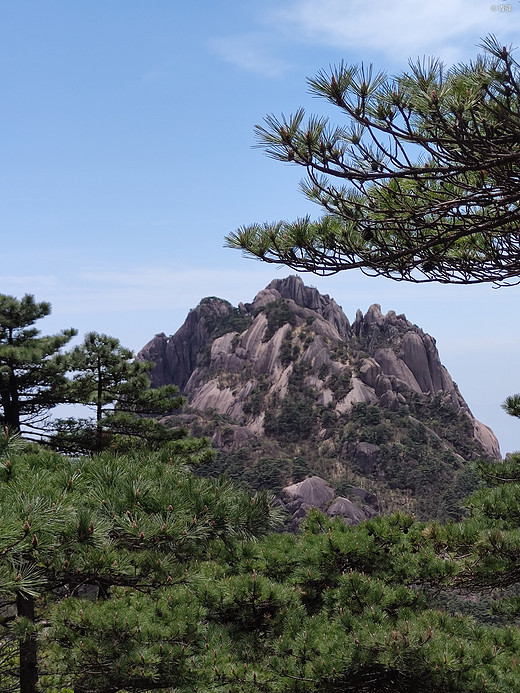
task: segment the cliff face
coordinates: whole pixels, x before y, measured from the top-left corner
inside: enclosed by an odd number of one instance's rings
[[[472,422],[474,437],[481,445],[486,455],[494,459],[500,459],[499,443],[491,429],[475,419],[450,375],[441,363],[434,339],[419,328],[407,321],[404,315],[396,315],[394,311],[390,311],[384,316],[378,304],[373,304],[364,316],[358,310],[353,330],[366,351],[371,355],[381,369],[379,373],[368,365],[364,366],[370,373],[364,372],[366,384],[372,384],[384,406],[395,406],[395,393],[402,389],[431,397],[442,393],[442,398],[451,404],[456,412],[464,411]]]
[[[221,320],[233,312],[233,308],[229,302],[216,298],[205,298],[195,309],[191,310],[185,322],[172,338],[167,338],[164,333],[157,335],[139,352],[138,358],[151,361],[156,364],[150,375],[151,387],[158,387],[166,383],[177,385],[182,391],[196,367],[197,358],[201,350],[208,342],[212,333]]]
[[[157,364],[151,374],[152,386],[175,383],[188,398],[189,409],[184,418],[198,417],[198,432],[211,433],[214,444],[232,454],[255,440],[276,453],[291,451],[312,462],[310,471],[346,478],[348,470],[416,495],[419,481],[407,478],[406,465],[421,470],[420,479],[427,475],[427,457],[451,459],[440,472],[447,483],[453,482],[463,461],[477,456],[500,457],[497,440],[489,428],[475,420],[447,370],[442,366],[434,339],[393,311],[383,315],[378,305],[372,305],[364,316],[359,310],[352,325],[335,301],[293,276],[272,281],[255,299],[236,308],[218,298],[205,299],[189,314],[185,323],[171,338],[159,334],[137,355]],[[204,413],[214,421],[204,429]],[[289,470],[284,481],[296,481]]]

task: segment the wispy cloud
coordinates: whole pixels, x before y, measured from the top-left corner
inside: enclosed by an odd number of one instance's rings
[[[366,54],[380,54],[401,64],[409,57],[428,55],[439,56],[448,63],[464,60],[475,53],[475,45],[481,37],[493,33],[506,42],[517,37],[520,26],[520,3],[515,1],[509,4],[487,0],[438,0],[434,2],[422,3],[415,0],[401,0],[395,3],[384,0],[293,0],[269,14],[269,21],[279,32],[285,27],[286,34],[301,41],[338,48],[346,52],[362,50]]]
[[[479,50],[476,45],[487,35],[494,34],[504,43],[514,42],[520,31],[520,1],[514,0],[509,3],[490,0],[438,0],[428,3],[421,3],[416,0],[400,0],[394,3],[383,0],[284,0],[274,9],[263,11],[252,31],[213,39],[209,48],[223,60],[243,70],[272,78],[282,76],[298,61],[297,52],[306,46],[323,47],[342,51],[347,61],[355,62],[360,54],[366,63],[382,60],[401,69],[409,59],[426,56],[438,57],[449,65],[473,58]]]
[[[234,303],[242,300],[249,301],[276,275],[276,271],[267,266],[257,265],[241,270],[227,268],[215,269],[204,267],[186,269],[164,266],[133,265],[122,268],[89,270],[85,268],[79,269],[73,274],[28,276],[0,276],[0,292],[20,297],[29,290],[35,295],[37,300],[48,300],[61,314],[79,315],[133,314],[137,320],[140,312],[155,312],[163,310],[181,309],[186,311],[196,306],[204,296],[215,295]]]
[[[290,67],[289,63],[276,55],[276,46],[275,35],[260,33],[245,33],[232,36],[217,38],[210,43],[210,49],[222,59],[227,62],[243,70],[271,78],[283,75]]]
[[[228,300],[251,300],[262,287],[267,277],[271,279],[274,273],[271,268],[260,266],[255,269],[233,270],[228,268],[212,269],[205,267],[179,270],[171,267],[152,267],[142,266],[124,270],[106,271],[83,271],[79,276],[79,281],[92,288],[97,287],[105,297],[119,295],[125,298],[124,302],[131,310],[136,304],[156,308],[161,305],[172,307],[194,307],[204,296],[215,295]],[[111,298],[108,303],[114,303]]]
[[[60,280],[56,275],[32,274],[30,275],[0,275],[0,292],[5,294],[12,295],[19,297],[24,294],[28,293],[35,294],[37,299],[43,300],[38,294],[42,291],[55,288],[60,285]]]

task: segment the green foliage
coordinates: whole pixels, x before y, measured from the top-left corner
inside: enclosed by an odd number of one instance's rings
[[[348,348],[344,342],[338,342],[330,348],[331,357],[335,360],[339,361],[343,364],[349,364],[349,353]]]
[[[20,670],[29,669],[30,654],[37,655],[43,688],[70,687],[80,691],[139,690],[192,683],[195,672],[192,659],[203,647],[203,609],[190,586],[197,577],[197,562],[215,560],[222,551],[231,551],[235,541],[253,538],[275,528],[279,520],[270,507],[272,497],[264,491],[253,496],[237,492],[228,480],[208,480],[192,476],[187,466],[208,451],[205,441],[186,439],[172,442],[159,453],[136,454],[126,457],[106,453],[96,458],[69,458],[44,450],[13,455],[1,471],[0,516],[3,520],[0,535],[0,614],[19,611],[13,629],[8,618],[0,620],[0,649],[12,656],[12,642],[19,641]],[[21,603],[32,606],[32,615],[22,609]]]
[[[177,396],[178,389],[173,386],[165,386],[151,389],[147,374],[153,363],[135,360],[131,351],[121,346],[116,338],[92,332],[86,335],[83,343],[64,356],[69,369],[75,373],[68,385],[68,401],[92,408],[92,419],[58,419],[54,425],[54,433],[49,442],[57,449],[70,453],[100,452],[105,449],[125,450],[135,448],[136,444],[142,446],[159,447],[167,441],[176,439],[179,434],[153,419],[149,415],[165,415],[182,406],[184,400]]]
[[[336,402],[345,397],[352,389],[352,374],[350,370],[344,369],[339,373],[330,375],[327,379],[325,385],[332,390]]]
[[[457,283],[499,282],[516,284],[520,271],[518,224],[520,217],[518,178],[520,162],[518,95],[520,91],[520,67],[510,49],[491,36],[482,43],[484,53],[468,64],[446,68],[438,59],[411,61],[409,70],[395,77],[373,71],[371,66],[342,64],[319,72],[309,83],[311,92],[339,109],[341,126],[333,126],[326,117],[306,117],[303,108],[288,118],[269,116],[256,130],[260,143],[271,157],[303,167],[309,178],[302,184],[306,196],[326,212],[318,221],[308,216],[292,222],[285,221],[244,226],[226,238],[226,244],[260,260],[322,275],[355,268],[401,281]]]
[[[350,416],[351,421],[362,426],[376,426],[380,424],[382,420],[382,412],[380,408],[376,406],[367,404],[363,402],[359,402],[354,405]]]
[[[515,395],[507,397],[505,401],[501,407],[509,414],[515,417],[520,418],[520,395],[516,394]]]
[[[33,326],[36,321],[50,314],[51,306],[46,302],[36,303],[33,296],[28,294],[19,300],[13,297],[0,294],[0,423],[14,432],[19,431],[23,424],[26,435],[37,434],[41,432],[47,412],[58,404],[66,401],[65,387],[68,365],[59,352],[77,332],[73,329],[63,330],[60,334],[52,336],[37,336],[41,333]]]
[[[442,497],[438,517],[444,519],[449,519],[459,521],[468,513],[464,506],[464,501],[483,484],[472,466],[468,466],[459,470],[456,474],[453,483],[449,485]]]
[[[446,438],[468,460],[475,459],[481,451],[478,443],[474,440],[471,422],[464,412],[458,412],[439,395],[431,400],[417,396],[412,396],[407,407],[394,412],[377,406],[361,403],[354,405],[347,423],[332,422],[334,438],[340,446],[345,439],[353,443],[364,442],[379,446],[377,462],[371,471],[354,467],[354,472],[366,474],[375,481],[379,488],[375,493],[386,497],[390,488],[414,497],[414,510],[421,519],[436,518],[442,521],[461,518],[465,514],[460,501],[477,487],[477,480],[467,463],[455,454],[446,444]],[[362,478],[358,478],[356,485],[366,485]]]
[[[412,397],[409,401],[410,412],[430,429],[441,437],[453,443],[460,455],[469,460],[482,456],[482,450],[474,437],[473,426],[465,411],[461,410],[457,411],[451,402],[444,399],[441,392],[431,399],[422,398],[417,395]]]
[[[229,477],[240,487],[252,492],[263,489],[279,494],[289,479],[300,480],[316,471],[307,456],[290,456],[282,457],[283,451],[276,442],[266,451],[263,446],[257,449],[253,448],[240,447],[231,451],[217,451],[214,459],[209,459],[194,471],[199,475],[215,477],[222,475]]]
[[[233,332],[242,333],[251,325],[252,319],[241,314],[237,308],[232,308],[231,312],[221,318],[211,334],[211,342],[227,333]]]
[[[300,346],[297,344],[293,344],[293,337],[292,332],[290,329],[285,335],[280,348],[280,360],[283,366],[288,366],[292,362],[297,360],[301,352]],[[301,338],[304,333],[300,333],[299,337]]]
[[[361,402],[354,405],[350,414],[349,423],[346,429],[346,434],[347,440],[365,442],[372,444],[381,445],[391,440],[395,437],[395,429],[384,417],[385,414],[380,407]]]
[[[319,414],[316,403],[316,399],[314,391],[303,383],[307,369],[306,363],[301,362],[294,365],[288,383],[288,390],[280,405],[279,411],[266,410],[264,420],[264,430],[267,436],[274,436],[280,440],[287,442],[295,442],[311,438],[317,427]]]
[[[269,341],[276,331],[286,324],[293,326],[296,324],[296,317],[293,311],[289,306],[285,299],[280,298],[267,304],[266,306],[260,309],[264,312],[267,318],[267,325],[262,339],[263,343]]]
[[[508,693],[519,686],[520,635],[514,625],[519,612],[518,547],[520,504],[520,456],[500,464],[482,464],[480,469],[489,483],[470,497],[468,520],[444,525],[421,523],[401,513],[375,518],[353,527],[312,510],[296,535],[268,534],[276,519],[266,494],[242,495],[223,479],[211,481],[193,477],[186,466],[198,444],[186,440],[156,454],[69,459],[48,451],[12,452],[10,468],[3,462],[0,499],[1,613],[6,615],[19,594],[34,601],[35,615],[0,620],[1,683],[16,681],[17,654],[12,645],[31,643],[37,653],[39,690],[72,690],[84,693],[163,690],[246,693],[393,692]],[[483,586],[495,588],[492,599],[481,594]],[[238,541],[262,535],[259,541]]]
[[[153,595],[116,587],[102,608],[96,602],[70,597],[62,600],[53,612],[53,628],[44,635],[43,642],[46,649],[44,672],[51,667],[62,674],[42,675],[42,686],[67,686],[73,681],[75,691],[104,691],[124,688],[130,690],[152,690],[158,687],[195,685],[201,678],[193,666],[194,659],[202,648],[202,622],[204,611],[201,605],[193,599],[189,589],[180,583],[175,590],[155,589]],[[80,646],[78,635],[82,637]]]
[[[456,563],[437,556],[424,533],[424,526],[403,515],[377,519],[354,529],[311,513],[302,532],[296,537],[271,537],[255,547],[244,547],[218,581],[209,582],[204,597],[209,616],[218,625],[219,635],[207,664],[212,671],[212,686],[233,690],[278,692],[363,691],[368,693],[424,690],[433,693],[440,690],[455,693],[492,690],[498,693],[514,690],[518,679],[513,659],[520,644],[516,631],[479,626],[471,618],[451,615],[428,607],[429,595],[422,592],[421,581],[450,581],[457,573]],[[229,659],[229,646],[235,654]]]
[[[477,480],[467,465],[482,452],[473,437],[471,422],[464,412],[459,412],[440,395],[429,401],[427,397],[409,396],[409,405],[403,405],[396,411],[362,402],[355,404],[349,413],[340,413],[334,410],[334,400],[329,406],[317,405],[317,393],[308,383],[307,377],[316,377],[316,369],[301,357],[289,365],[288,387],[284,399],[278,400],[268,394],[269,380],[262,377],[244,404],[244,414],[257,416],[263,412],[265,436],[252,438],[235,450],[234,434],[229,427],[230,421],[214,415],[200,414],[205,423],[191,428],[197,435],[213,435],[217,427],[222,438],[229,430],[229,440],[225,452],[218,452],[216,460],[204,466],[203,473],[213,475],[225,472],[249,489],[268,488],[278,491],[289,483],[300,481],[308,474],[316,474],[336,483],[364,488],[377,496],[385,512],[405,508],[422,519],[435,518],[441,521],[460,518],[465,514],[460,501],[476,488]],[[344,396],[349,390],[348,370],[343,374],[327,374],[325,384],[334,384],[338,396]],[[379,447],[371,452],[370,464],[365,464],[362,454],[359,458],[356,446],[361,442]],[[292,463],[296,455],[303,455],[306,461],[301,470]],[[465,460],[453,450],[465,453]],[[447,444],[444,434],[453,442]]]
[[[317,424],[317,415],[314,409],[313,404],[309,399],[303,398],[294,398],[287,394],[282,401],[280,413],[275,415],[268,411],[266,412],[264,420],[264,429],[267,436],[272,435],[287,442],[296,442],[307,439],[312,436]]]
[[[265,377],[259,376],[257,386],[253,388],[249,396],[248,400],[244,403],[243,408],[244,413],[248,414],[250,413],[257,416],[262,412],[265,406],[266,395],[269,387],[267,379]]]
[[[319,369],[318,372],[318,376],[320,380],[325,381],[330,371],[330,367],[326,364],[322,364]]]

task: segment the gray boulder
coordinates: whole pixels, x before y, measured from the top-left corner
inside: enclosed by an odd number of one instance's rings
[[[327,508],[327,515],[332,518],[339,516],[343,518],[349,524],[354,525],[368,519],[369,515],[347,498],[339,497]]]
[[[362,509],[349,499],[342,497],[335,497],[332,487],[321,478],[317,476],[313,476],[286,487],[282,491],[282,504],[291,516],[290,528],[295,531],[311,508],[317,508],[332,518],[341,517],[349,524],[353,525],[363,521],[374,515],[375,511],[370,508]],[[360,493],[363,489],[355,489]],[[373,494],[366,494],[372,497]]]
[[[282,493],[288,498],[292,500],[297,499],[311,507],[322,508],[333,498],[334,494],[332,487],[326,483],[323,479],[317,476],[312,476],[298,483],[285,487]]]

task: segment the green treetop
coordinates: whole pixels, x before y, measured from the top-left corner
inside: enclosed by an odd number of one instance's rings
[[[411,62],[409,71],[392,79],[383,73],[374,74],[371,67],[343,65],[320,73],[309,81],[311,92],[338,108],[343,122],[333,127],[326,117],[306,117],[302,108],[289,118],[266,117],[265,125],[256,127],[260,143],[273,158],[304,167],[308,178],[302,185],[305,194],[324,209],[326,215],[314,222],[309,218],[246,226],[227,237],[227,244],[261,260],[323,275],[357,267],[368,274],[415,282],[474,283],[484,282],[517,283],[520,272],[519,200],[520,150],[520,70],[509,49],[490,36],[482,45],[486,52],[473,62],[446,69],[439,60]]]
[[[93,410],[93,417],[89,419],[59,419],[56,424],[56,435],[51,438],[51,443],[59,449],[78,452],[99,451],[115,445],[121,450],[126,444],[133,448],[140,441],[152,446],[178,437],[179,433],[161,424],[150,416],[166,415],[182,406],[185,400],[177,395],[178,391],[174,385],[151,389],[147,373],[153,367],[153,363],[135,360],[132,351],[123,347],[116,338],[90,331],[85,337],[84,341],[67,355],[68,368],[74,373],[68,389],[70,402],[86,405]]]
[[[20,453],[9,440],[0,440],[0,689],[2,693],[19,688],[22,693],[73,689],[77,693],[105,693],[176,690],[180,693],[259,693],[396,693],[509,693],[520,686],[517,666],[520,644],[516,623],[518,600],[507,603],[500,627],[432,601],[432,587],[446,599],[450,591],[464,589],[462,603],[477,609],[484,598],[481,587],[510,588],[518,582],[518,457],[505,467],[489,466],[494,486],[478,492],[470,499],[471,518],[444,526],[422,523],[402,514],[374,518],[355,527],[311,511],[297,535],[269,534],[259,541],[236,541],[263,536],[277,525],[266,492],[251,497],[235,491],[226,480],[210,481],[192,476],[186,464],[209,452],[203,442],[186,439],[170,443],[160,452],[69,459],[45,450]],[[510,491],[495,491],[506,483]],[[468,600],[468,589],[478,592]]]
[[[204,676],[195,663],[205,651],[204,609],[195,597],[201,565],[233,549],[234,541],[262,535],[277,526],[276,512],[270,509],[271,497],[264,491],[252,497],[234,490],[229,482],[193,477],[188,466],[211,454],[206,441],[187,438],[169,443],[159,452],[117,456],[104,452],[102,456],[70,459],[42,448],[24,453],[2,444],[4,448],[0,461],[0,653],[6,652],[5,665],[0,658],[0,689],[32,693],[73,688],[78,693],[114,693],[119,690],[146,691],[173,687],[189,691]]]
[[[18,431],[23,427],[26,434],[40,432],[47,412],[61,402],[66,401],[65,390],[67,363],[59,351],[77,332],[73,329],[63,330],[60,334],[51,336],[39,336],[40,331],[32,326],[37,320],[50,314],[51,306],[46,302],[37,303],[32,295],[26,295],[19,300],[11,296],[0,294],[0,422],[12,432]]]

